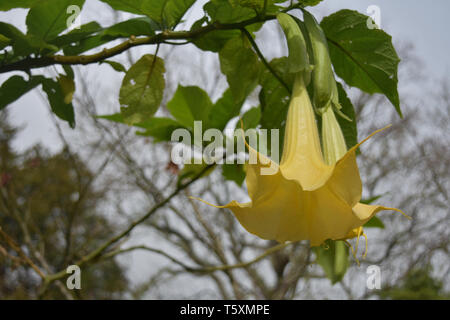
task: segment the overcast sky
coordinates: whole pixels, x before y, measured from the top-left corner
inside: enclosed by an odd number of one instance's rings
[[[450,23],[447,16],[450,11],[450,0],[442,0],[425,1],[420,0],[326,0],[311,11],[320,19],[322,15],[326,15],[344,8],[356,10],[365,14],[371,14],[367,11],[370,6],[376,6],[380,9],[381,27],[393,36],[394,42],[408,41],[414,44],[416,54],[423,60],[426,73],[432,76],[436,80],[449,78],[450,66],[448,57],[450,49],[450,38],[448,34],[450,30]],[[14,147],[22,151],[38,142],[44,143],[56,152],[59,147],[56,137],[56,131],[49,118],[48,109],[39,97],[36,92],[31,92],[8,107],[13,123],[21,125],[25,127],[20,136],[15,142]],[[25,31],[24,23],[26,11],[21,9],[0,13],[0,21],[11,23]],[[88,0],[89,5],[84,8],[81,18],[97,17],[100,11],[92,9],[103,6],[95,0]],[[190,17],[194,18],[202,12],[196,8],[195,12],[191,12]],[[12,74],[2,75],[0,77],[1,83]],[[110,14],[109,10],[104,10],[104,14]],[[106,70],[103,66],[101,70]]]

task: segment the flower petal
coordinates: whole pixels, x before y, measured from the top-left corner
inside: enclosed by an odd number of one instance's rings
[[[283,154],[280,164],[280,168],[282,173],[285,178],[298,181],[303,189],[308,191],[316,189],[324,185],[333,172],[334,166],[328,166],[323,159],[316,121],[310,99],[301,75],[297,75],[294,86],[286,123]]]

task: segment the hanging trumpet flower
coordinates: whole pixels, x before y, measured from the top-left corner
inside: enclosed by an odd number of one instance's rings
[[[357,165],[355,152],[360,145],[380,130],[375,132],[367,138],[347,151],[343,135],[330,104],[336,99],[332,81],[325,88],[328,92],[315,99],[316,103],[323,103],[320,109],[323,121],[322,130],[324,159],[313,107],[306,86],[310,78],[310,67],[303,60],[302,65],[296,72],[286,123],[283,154],[279,165],[247,144],[250,158],[258,159],[255,164],[249,163],[246,168],[246,181],[250,202],[246,203],[231,202],[224,206],[216,206],[199,199],[207,204],[220,208],[229,208],[247,231],[264,239],[276,240],[280,242],[291,241],[309,240],[311,246],[320,246],[326,239],[341,240],[363,235],[362,226],[381,210],[401,210],[375,205],[360,204],[362,193],[362,185]],[[296,35],[292,30],[286,33],[288,39],[295,39],[297,44],[305,41],[299,29]],[[283,28],[294,20],[287,15],[283,15],[279,20]],[[261,174],[266,168],[276,168],[271,175]],[[316,65],[313,74],[313,81],[317,80],[317,70],[320,66]],[[306,49],[302,48],[302,54],[306,56]],[[322,91],[315,91],[315,95],[320,95]],[[319,78],[324,80],[326,75]]]

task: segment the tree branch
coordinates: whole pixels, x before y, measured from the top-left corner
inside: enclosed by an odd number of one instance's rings
[[[126,236],[137,226],[146,220],[152,215],[159,209],[168,203],[169,203],[172,198],[176,196],[179,192],[183,190],[200,178],[207,170],[216,165],[214,164],[207,166],[200,172],[189,181],[179,186],[166,198],[154,206],[150,210],[149,212],[137,220],[133,222],[123,231],[117,235],[111,238],[104,243],[96,249],[82,258],[77,262],[75,264],[80,267],[98,258],[112,245]],[[50,283],[56,280],[63,278],[66,274],[66,269],[59,272],[45,277],[45,282]]]
[[[104,49],[97,53],[90,55],[69,56],[59,55],[48,56],[33,58],[29,57],[12,63],[0,66],[0,73],[15,71],[26,71],[32,69],[45,67],[53,65],[85,65],[99,62],[106,59],[117,55],[133,47],[155,44],[165,43],[169,40],[186,40],[186,43],[212,31],[221,30],[241,29],[249,25],[256,23],[275,19],[276,15],[268,15],[261,17],[256,17],[236,23],[231,23],[223,24],[218,21],[200,28],[189,31],[164,31],[155,35],[141,38],[130,37],[128,40],[108,49]]]
[[[165,257],[181,267],[185,270],[192,273],[198,274],[202,274],[211,273],[217,271],[225,271],[240,268],[245,268],[251,265],[284,248],[293,243],[294,242],[289,242],[285,243],[279,244],[270,248],[260,255],[250,261],[229,265],[209,266],[204,268],[200,268],[190,267],[185,264],[177,259],[169,255],[162,250],[149,247],[142,245],[135,246],[110,252],[104,255],[101,259],[106,259],[111,258],[120,254],[126,253],[135,250],[143,250],[159,254]]]

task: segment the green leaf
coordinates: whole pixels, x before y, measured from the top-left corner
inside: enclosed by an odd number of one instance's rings
[[[227,41],[231,39],[240,35],[240,30],[215,30],[210,32],[206,33],[199,37],[196,37],[192,42],[199,48],[206,51],[219,52],[223,48]],[[207,17],[203,17],[195,22],[191,27],[191,31],[195,30],[202,27],[203,23],[208,20]]]
[[[367,228],[379,228],[384,229],[385,227],[384,223],[381,220],[381,219],[375,216],[373,216],[369,221],[364,224],[364,227]]]
[[[77,6],[81,9],[85,1],[86,0],[41,0],[29,10],[26,20],[26,24],[28,29],[28,34],[32,35],[41,40],[46,42],[55,39],[60,33],[68,28],[69,18],[74,15],[71,11],[67,12],[68,8],[73,5]]]
[[[51,79],[44,79],[42,83],[43,89],[46,93],[53,113],[54,113],[61,119],[67,121],[72,128],[76,127],[75,126],[75,118],[73,106],[71,103],[66,103],[66,96],[59,82]]]
[[[168,0],[163,8],[163,20],[167,26],[172,27],[177,25],[181,20],[186,12],[193,4],[196,0]]]
[[[92,49],[100,46],[111,41],[111,40],[115,40],[111,37],[103,37],[103,35],[99,34],[98,34],[83,39],[78,42],[74,44],[69,46],[65,46],[63,49],[64,54],[67,55],[78,55],[82,53]]]
[[[285,123],[290,100],[290,93],[273,75],[269,70],[265,70],[260,80],[260,84],[262,87],[259,93],[259,100],[261,108],[261,119],[260,123],[262,129],[267,129],[269,133],[271,129],[279,129],[279,134],[278,141],[274,141],[279,147],[279,155],[282,155],[284,145],[283,143],[284,139]],[[294,74],[285,72],[287,65],[287,57],[283,57],[281,58],[273,59],[270,64],[277,74],[281,76],[286,84],[290,87],[292,87]],[[272,135],[268,134],[267,137],[267,150],[271,150],[272,146]]]
[[[360,202],[364,204],[370,204],[382,197],[384,195],[379,195],[366,199],[361,199]]]
[[[290,93],[269,70],[265,69],[261,76],[259,83],[262,87],[259,95],[259,99],[261,106],[261,127],[265,129],[280,129],[279,145],[281,149],[283,146],[284,127],[290,100]],[[282,77],[285,83],[290,87],[292,87],[293,81],[293,74],[286,72],[288,63],[287,57],[273,59],[270,63],[271,67],[275,70],[276,73]],[[268,148],[271,145],[270,134],[268,136]],[[280,156],[282,151],[280,150]]]
[[[134,126],[140,128],[145,129],[145,131],[140,131],[136,132],[137,135],[144,136],[150,136],[154,138],[154,142],[171,141],[171,136],[173,131],[179,128],[183,128],[183,126],[175,120],[170,118],[160,117],[153,117],[149,119],[139,123],[135,123]],[[97,116],[97,118],[104,119],[118,123],[127,124],[126,119],[122,113],[115,113],[117,114],[105,115]]]
[[[265,8],[265,14],[272,14],[277,12],[281,9],[285,9],[274,4],[277,3],[286,2],[282,0],[229,0],[229,1],[233,7],[237,7],[238,6],[252,9],[259,13],[262,13]]]
[[[250,128],[256,128],[260,121],[261,117],[261,108],[257,107],[253,107],[246,111],[241,118],[243,123],[244,130],[246,130]],[[239,121],[236,125],[236,128],[241,128],[241,125]]]
[[[151,36],[155,34],[155,31],[160,28],[150,18],[146,17],[140,17],[127,20],[116,24],[105,29],[101,34],[106,37],[111,36],[114,40],[121,37],[140,36],[142,35],[147,36]]]
[[[299,4],[300,4],[305,7],[308,6],[315,6],[324,0],[299,0]]]
[[[381,220],[381,219],[376,216],[374,216],[363,226],[368,228],[372,227],[375,228],[379,228],[383,229],[385,228],[384,224]],[[370,204],[382,197],[384,195],[379,195],[366,199],[361,199],[360,202],[364,204]]]
[[[101,64],[105,63],[109,65],[116,71],[121,72],[125,72],[125,74],[127,70],[126,69],[121,63],[114,61],[108,60],[104,60],[99,63]]]
[[[162,100],[165,85],[164,74],[165,70],[163,60],[150,54],[141,57],[127,72],[123,80],[119,95],[119,99],[121,106],[121,111],[126,118],[127,123],[132,124],[144,121],[151,117],[157,110]]]
[[[170,118],[158,117],[154,117],[136,125],[146,130],[144,131],[137,132],[138,135],[145,136],[150,136],[154,138],[154,142],[171,141],[171,137],[174,130],[181,128],[185,128],[181,124],[174,120]]]
[[[147,16],[161,25],[169,27],[174,27],[182,18],[188,9],[189,9],[196,0],[100,0],[103,2],[107,3],[114,9]]]
[[[110,121],[117,122],[119,123],[126,124],[125,118],[123,114],[121,113],[114,113],[116,114],[104,115],[100,115],[96,116],[96,118],[109,120]]]
[[[13,0],[15,1],[7,0],[4,0],[0,1],[0,11],[7,11],[11,9],[18,8],[29,8],[40,1],[41,0]]]
[[[123,11],[132,13],[140,15],[148,15],[149,12],[151,12],[151,0],[101,0],[109,5],[115,10]],[[155,2],[158,8],[161,1],[157,0],[153,2]]]
[[[13,47],[14,55],[19,56],[25,56],[35,51],[35,49],[32,44],[29,38],[26,36],[18,29],[14,26],[8,23],[0,22],[0,34],[11,40],[9,44]]]
[[[242,103],[235,103],[230,89],[227,89],[223,94],[221,98],[217,100],[211,110],[209,117],[209,127],[218,129],[223,131],[227,124],[233,117],[238,116],[242,105]]]
[[[75,76],[73,69],[70,65],[62,65],[62,67],[64,70],[66,74],[70,79],[74,80]]]
[[[253,9],[258,11],[263,9],[265,0],[229,0],[230,4],[234,7],[239,6]],[[270,1],[265,1],[268,2],[272,2]]]
[[[367,26],[368,17],[355,11],[347,10],[342,10],[323,19],[321,23],[322,28],[327,36],[331,58],[336,74],[344,80],[348,85],[356,87],[370,94],[377,93],[382,93],[391,101],[399,115],[402,116],[397,88],[398,77],[397,75],[398,65],[400,60],[392,44],[392,37],[380,29],[369,29]]]
[[[1,34],[0,35],[0,50],[3,49],[9,45],[10,45],[11,41],[12,40],[8,38]]]
[[[345,139],[347,148],[349,149],[354,146],[358,143],[357,130],[357,124],[356,117],[353,105],[351,101],[348,97],[345,91],[340,83],[336,82],[338,90],[339,102],[342,107],[341,112],[345,114],[348,118],[352,120],[351,122],[345,119],[338,115],[336,117],[338,122],[340,126]]]
[[[167,108],[177,121],[184,126],[191,129],[194,127],[194,121],[202,121],[203,129],[208,128],[208,116],[213,105],[207,93],[200,88],[195,86],[188,86],[186,87],[179,85],[172,99],[167,104]]]
[[[285,34],[289,50],[288,63],[287,71],[293,73],[304,71],[311,70],[307,49],[306,43],[300,28],[294,19],[290,15],[283,13],[277,14],[277,19]]]
[[[257,56],[250,47],[250,45],[247,39],[239,36],[228,41],[219,53],[220,66],[222,73],[226,75],[227,80],[235,102],[239,103],[245,100],[248,95],[256,87],[259,76],[262,69],[261,64]]]
[[[349,263],[349,253],[348,248],[344,242],[345,241],[339,241],[327,240],[322,246],[313,248],[316,255],[317,263],[322,267],[328,279],[334,284],[337,282],[341,281],[347,270]]]
[[[33,89],[40,84],[39,78],[31,78],[30,81],[27,81],[20,76],[14,75],[8,79],[1,85],[0,90],[0,110],[1,110],[11,103],[17,100],[23,95]]]
[[[219,52],[223,48],[227,41],[231,39],[240,35],[240,31],[236,30],[217,30],[215,31],[209,32],[195,39],[193,42],[197,47],[205,51]]]
[[[212,21],[218,21],[222,23],[227,23],[240,22],[249,19],[257,15],[256,14],[255,11],[250,8],[237,5],[233,6],[228,0],[211,0],[204,5],[203,9],[208,15]]]
[[[244,169],[244,165],[235,163],[229,164],[224,163],[222,166],[222,174],[225,179],[230,181],[234,181],[238,186],[242,186],[243,181],[244,182],[246,175]]]
[[[61,89],[64,99],[64,103],[69,104],[72,102],[74,91],[75,93],[75,85],[74,80],[69,77],[62,75],[61,74],[58,78],[58,82],[60,85]]]
[[[87,38],[93,34],[97,33],[103,30],[103,29],[97,22],[93,21],[83,25],[81,25],[79,29],[75,29],[48,42],[56,46],[61,47],[77,43]]]

